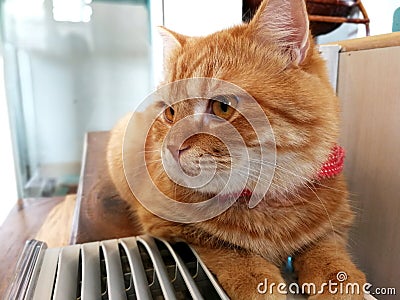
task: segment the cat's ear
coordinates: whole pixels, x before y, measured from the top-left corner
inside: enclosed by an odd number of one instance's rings
[[[169,58],[171,53],[178,48],[182,47],[185,42],[186,42],[187,37],[183,35],[177,33],[162,26],[159,26],[158,29],[159,33],[162,38],[163,42],[163,51],[164,61],[165,61]]]
[[[275,42],[290,55],[292,62],[297,65],[302,63],[306,57],[310,46],[309,39],[310,37],[308,16],[304,0],[264,0],[255,15],[250,24],[254,31],[255,37],[263,42]]]

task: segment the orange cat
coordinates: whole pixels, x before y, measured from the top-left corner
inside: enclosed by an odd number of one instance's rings
[[[339,174],[340,164],[326,177],[320,169],[329,158],[338,138],[338,101],[329,84],[324,63],[314,45],[308,29],[308,21],[305,5],[302,0],[270,0],[263,3],[250,23],[217,32],[205,37],[187,37],[163,28],[165,60],[165,86],[176,81],[186,89],[184,79],[197,78],[201,82],[206,78],[214,78],[235,84],[253,97],[271,126],[274,137],[258,132],[246,115],[251,115],[256,106],[248,106],[241,94],[218,94],[215,98],[195,97],[176,102],[171,99],[159,99],[144,112],[127,116],[113,129],[108,146],[108,164],[112,179],[121,196],[131,205],[133,214],[139,219],[145,233],[165,238],[171,241],[182,240],[192,244],[232,299],[285,299],[285,295],[276,291],[263,293],[257,288],[267,279],[269,285],[284,282],[279,268],[289,256],[293,257],[299,284],[314,283],[318,289],[310,292],[310,299],[362,299],[362,294],[329,293],[327,283],[357,283],[362,287],[366,277],[352,262],[346,249],[347,232],[353,220],[343,175]],[[238,198],[229,208],[210,219],[176,222],[184,219],[186,212],[176,210],[176,218],[164,219],[144,208],[132,192],[126,177],[135,179],[136,194],[147,200],[149,205],[159,205],[156,190],[180,203],[198,203],[213,197],[223,204],[231,198]],[[164,169],[164,163],[178,164],[185,174],[202,181],[201,172],[215,175],[208,183],[198,186],[176,183]],[[269,160],[273,142],[276,147],[276,161],[259,161],[260,153],[264,150]],[[149,185],[141,167],[141,159],[145,160],[149,175],[157,189]],[[269,189],[260,194],[256,189],[259,180],[269,181]],[[163,144],[170,131],[182,121],[187,122],[174,135],[170,136],[167,145]],[[223,125],[237,133],[244,139],[241,144],[232,134],[224,133]],[[243,157],[247,152],[248,173],[241,172]],[[262,195],[261,201],[251,208],[252,195]],[[200,84],[190,88],[208,90],[213,88]],[[180,140],[176,137],[186,131],[190,134]],[[347,278],[338,278],[338,272],[346,272]],[[137,167],[127,168],[122,159]],[[269,168],[263,168],[264,164],[274,168],[273,174]],[[227,187],[226,194],[220,193],[223,186]],[[143,124],[151,124],[148,133]],[[243,176],[245,180],[242,187],[239,183]],[[229,148],[226,143],[237,146]],[[317,292],[322,285],[322,294]]]

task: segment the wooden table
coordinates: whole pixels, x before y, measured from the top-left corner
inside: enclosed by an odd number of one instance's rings
[[[13,277],[18,258],[23,249],[24,245],[27,240],[35,238],[45,219],[48,214],[55,206],[63,201],[65,197],[58,197],[54,198],[39,198],[19,200],[15,207],[12,210],[0,230],[0,267],[0,299],[5,299],[5,294],[9,284]]]

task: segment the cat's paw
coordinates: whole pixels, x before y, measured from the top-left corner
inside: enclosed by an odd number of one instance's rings
[[[324,299],[341,300],[363,300],[363,289],[366,282],[366,278],[364,273],[354,267],[346,271],[335,271],[328,274],[325,281],[321,283],[320,288],[317,292],[309,297],[310,300],[320,300]]]
[[[225,291],[232,300],[283,300],[287,298],[285,292],[281,292],[282,286],[286,287],[285,282],[281,275],[279,268],[275,265],[266,260],[260,256],[245,252],[231,249],[221,248],[210,248],[194,245],[194,247],[204,262],[215,276]]]
[[[305,293],[310,295],[309,299],[341,299],[345,300],[350,299],[363,299],[363,291],[365,286],[366,280],[364,273],[359,270],[352,261],[346,250],[345,244],[339,244],[336,239],[327,239],[312,247],[298,256],[294,263],[295,270],[297,271],[299,283],[302,285],[311,283],[315,285],[316,291]]]

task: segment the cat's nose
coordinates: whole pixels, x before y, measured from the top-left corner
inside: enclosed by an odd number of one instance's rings
[[[176,161],[179,161],[179,158],[182,153],[183,152],[190,148],[190,146],[182,146],[179,148],[178,146],[172,145],[168,145],[167,147]]]

